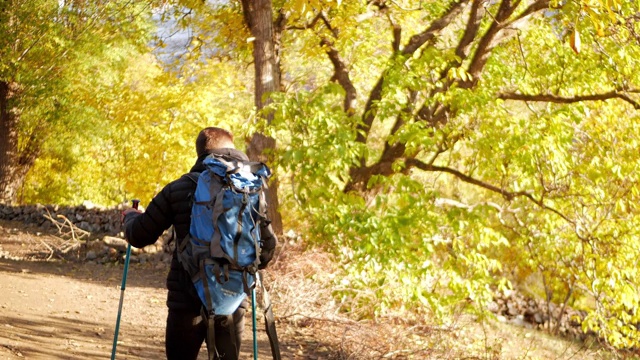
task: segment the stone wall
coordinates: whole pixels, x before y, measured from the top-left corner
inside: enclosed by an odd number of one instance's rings
[[[81,229],[95,234],[115,236],[121,235],[121,217],[122,207],[108,208],[99,207],[88,204],[74,207],[54,205],[28,205],[16,206],[0,204],[0,219],[5,220],[16,221],[35,225],[40,227],[45,231],[49,230],[53,225],[44,215],[50,215],[53,219],[60,215],[65,217],[77,227]]]
[[[88,203],[76,207],[53,205],[29,205],[13,206],[0,203],[0,220],[21,222],[33,228],[38,232],[47,233],[61,237],[67,240],[73,236],[72,246],[63,249],[59,247],[52,241],[48,245],[52,252],[52,256],[69,260],[81,260],[100,263],[116,261],[123,261],[127,243],[124,239],[121,221],[122,217],[123,206],[107,208],[95,206]],[[166,231],[157,242],[142,249],[132,248],[131,262],[158,262],[169,263],[175,244],[168,244],[171,237],[171,231]],[[75,233],[71,233],[71,227],[75,228]]]

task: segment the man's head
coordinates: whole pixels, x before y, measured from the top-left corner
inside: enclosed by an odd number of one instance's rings
[[[214,149],[231,148],[235,148],[233,141],[233,134],[227,130],[215,127],[207,127],[200,132],[196,140],[196,152],[199,157],[209,153]]]

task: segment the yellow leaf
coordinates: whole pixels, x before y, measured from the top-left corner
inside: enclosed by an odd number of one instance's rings
[[[581,42],[579,33],[576,28],[576,30],[571,34],[570,39],[570,45],[573,50],[576,54],[579,54],[581,50]]]

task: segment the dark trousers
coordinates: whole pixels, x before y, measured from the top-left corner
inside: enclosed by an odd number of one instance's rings
[[[207,322],[201,315],[200,309],[191,308],[193,309],[169,309],[166,331],[166,341],[165,341],[167,360],[196,360],[202,343],[205,341],[207,333]],[[244,325],[244,316],[247,303],[245,300],[232,316],[233,324],[228,324],[228,316],[215,316],[215,338],[216,348],[219,355],[216,359],[225,360],[238,360]],[[229,326],[235,326],[235,342],[231,337],[232,332]]]

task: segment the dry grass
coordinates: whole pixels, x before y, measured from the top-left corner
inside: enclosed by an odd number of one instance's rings
[[[279,324],[280,337],[283,344],[300,344],[303,338],[305,345],[298,350],[300,354],[316,353],[322,356],[309,358],[344,360],[349,359],[561,359],[619,359],[625,356],[608,352],[594,345],[575,343],[549,336],[541,332],[491,320],[480,322],[470,316],[461,314],[451,323],[446,326],[409,321],[400,316],[382,318],[374,320],[357,320],[340,311],[340,306],[331,295],[332,280],[339,270],[331,255],[317,248],[306,248],[301,242],[287,239],[287,244],[277,257],[267,275],[266,283],[272,296],[276,318]]]

